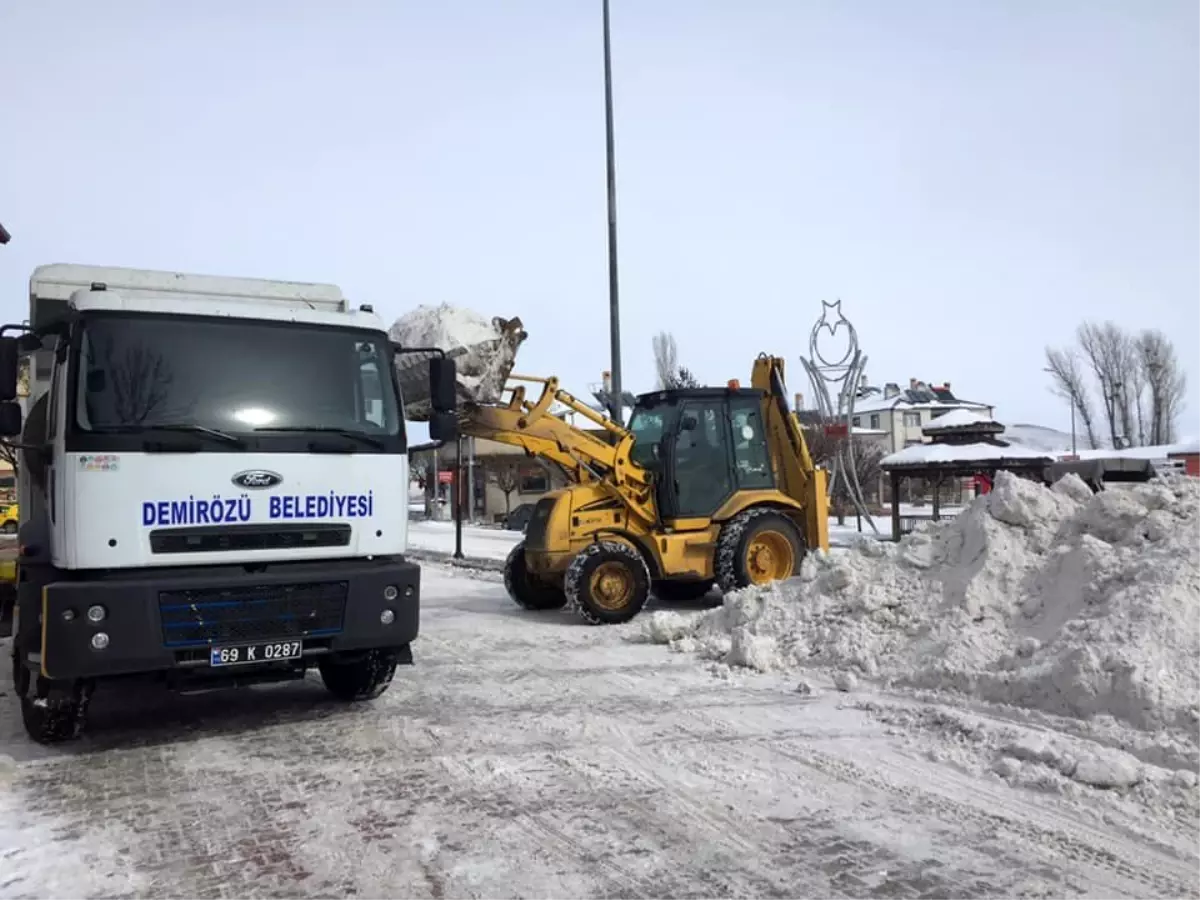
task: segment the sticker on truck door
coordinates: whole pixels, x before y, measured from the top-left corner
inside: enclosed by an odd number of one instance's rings
[[[87,454],[78,457],[78,469],[83,472],[110,472],[119,470],[120,456],[113,454]]]

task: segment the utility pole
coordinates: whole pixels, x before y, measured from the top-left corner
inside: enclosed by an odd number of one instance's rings
[[[615,167],[609,0],[602,0],[605,99],[608,243],[610,325],[611,389],[609,399],[610,415],[615,422],[623,425],[618,273]]]

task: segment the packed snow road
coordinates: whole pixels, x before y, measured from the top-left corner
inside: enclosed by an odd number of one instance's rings
[[[329,701],[318,683],[182,698],[156,693],[97,693],[90,736],[68,750],[47,750],[24,739],[6,679],[0,685],[0,897],[143,896],[679,897],[684,896],[1192,896],[1198,893],[1195,850],[1185,829],[1146,828],[1133,813],[1100,795],[1081,803],[965,773],[876,714],[882,699],[828,691],[798,693],[795,681],[711,671],[692,657],[626,641],[620,629],[588,628],[565,614],[524,614],[508,602],[497,579],[429,565],[425,570],[425,608],[415,667],[403,671],[380,701],[348,709]]]

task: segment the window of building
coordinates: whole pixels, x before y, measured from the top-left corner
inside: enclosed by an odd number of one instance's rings
[[[861,427],[861,416],[855,416],[852,420],[853,427]]]
[[[903,415],[903,422],[905,427],[912,428],[921,426],[921,417],[919,412],[905,412]]]
[[[880,414],[872,414],[869,419],[870,427],[871,429],[878,430],[880,427]]]
[[[549,488],[549,482],[548,473],[541,466],[534,465],[530,466],[523,466],[520,470],[518,491],[522,494],[538,494],[547,492]]]

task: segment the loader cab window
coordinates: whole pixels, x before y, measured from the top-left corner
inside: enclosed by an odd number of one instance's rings
[[[733,459],[739,488],[749,490],[774,488],[774,478],[768,453],[760,398],[747,396],[735,396],[730,399],[730,422],[733,445]]]
[[[733,485],[724,397],[688,399],[681,406],[674,452],[674,487],[677,495],[675,512],[678,517],[708,516],[715,512],[733,492]]]
[[[667,415],[674,411],[671,406],[663,404],[653,408],[637,407],[632,414],[628,428],[636,439],[630,454],[633,463],[643,468],[652,468],[656,459],[655,452],[664,435],[664,423]]]

